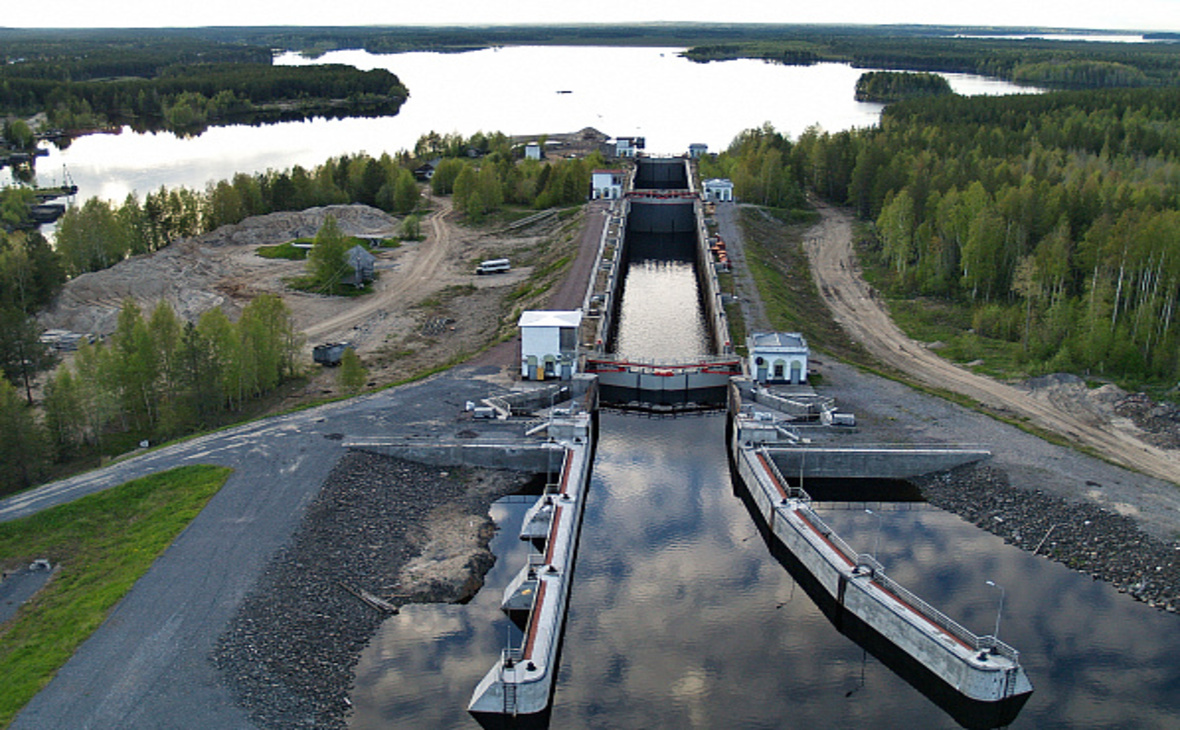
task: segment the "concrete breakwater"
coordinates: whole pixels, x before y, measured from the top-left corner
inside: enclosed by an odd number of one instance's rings
[[[742,433],[744,425],[756,423],[750,416],[739,412],[732,414],[730,453],[737,471],[770,533],[789,551],[842,610],[848,612],[926,668],[936,678],[971,701],[983,703],[1002,703],[1003,713],[1014,718],[1033,689],[1019,662],[1019,653],[993,636],[976,636],[887,577],[875,557],[856,553],[828,528],[810,508],[810,499],[800,487],[789,487],[764,448],[753,443]]]
[[[521,644],[504,648],[500,658],[475,688],[468,709],[475,717],[494,722],[502,717],[543,716],[548,711],[558,668],[559,650],[563,634],[593,455],[595,438],[592,414],[586,412],[551,418],[548,428],[550,446],[564,453],[559,473],[526,516],[521,535],[542,549],[533,554],[504,592],[502,610],[519,620],[523,633]]]

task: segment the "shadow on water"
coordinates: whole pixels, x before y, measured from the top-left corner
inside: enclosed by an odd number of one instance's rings
[[[793,554],[774,536],[743,481],[731,461],[730,475],[734,493],[747,509],[771,555],[783,566],[837,631],[856,643],[891,671],[935,704],[961,726],[970,730],[990,730],[1012,724],[1031,695],[1027,694],[997,703],[981,702],[967,698],[859,618],[837,603]],[[906,482],[887,480],[812,480],[806,485],[809,492],[814,489],[827,501],[922,501],[914,486]],[[863,684],[863,668],[862,683],[847,693],[850,698]]]
[[[920,489],[911,482],[893,479],[845,479],[813,478],[806,481],[806,490],[815,502],[890,503],[908,503],[925,502]],[[788,477],[788,481],[797,482]]]

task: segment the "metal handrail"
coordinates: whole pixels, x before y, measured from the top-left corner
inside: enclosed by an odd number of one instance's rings
[[[952,449],[956,450],[967,449],[973,449],[988,450],[987,445],[967,443],[947,443],[855,443],[844,446],[829,446],[822,444],[813,444],[807,447],[811,450],[818,451],[826,449],[855,449],[859,450],[884,449],[903,451],[930,449]],[[779,446],[778,448],[792,448]],[[775,448],[773,445],[767,448]]]
[[[628,358],[609,353],[595,355],[587,359],[595,361],[635,367],[668,369],[669,368],[688,368],[721,364],[740,363],[740,358],[734,355],[699,355],[679,361],[666,361]]]
[[[871,555],[857,552],[831,528],[805,502],[798,505],[797,509],[818,529],[831,544],[859,567],[868,567],[870,579],[887,590],[922,616],[976,651],[986,650],[1009,659],[1015,663],[1019,662],[1019,651],[992,636],[978,636],[888,576],[883,566]]]
[[[758,450],[766,457],[762,460],[770,467],[773,476],[783,488],[786,491],[788,499],[793,499],[798,500],[806,505],[810,504],[812,497],[800,486],[792,486],[783,475],[774,461],[770,457],[766,447],[762,447]],[[809,508],[808,513],[814,514]]]

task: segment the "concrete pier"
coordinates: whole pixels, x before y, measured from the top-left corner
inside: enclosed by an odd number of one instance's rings
[[[863,622],[905,654],[913,658],[954,691],[977,703],[1010,703],[1017,712],[1033,688],[1019,661],[1019,653],[993,636],[977,636],[889,578],[880,564],[871,555],[859,554],[828,527],[810,507],[810,498],[802,488],[790,486],[775,464],[769,449],[749,437],[748,429],[763,426],[747,413],[731,413],[731,456],[740,477],[771,534],[790,552],[840,608]]]
[[[545,446],[560,450],[563,455],[560,472],[527,514],[520,535],[539,547],[505,590],[501,606],[503,610],[519,622],[525,632],[520,646],[508,646],[474,690],[468,709],[478,719],[488,716],[497,719],[536,716],[548,711],[557,669],[558,652],[563,631],[594,446],[592,414],[584,412],[552,419],[547,433],[551,441]]]

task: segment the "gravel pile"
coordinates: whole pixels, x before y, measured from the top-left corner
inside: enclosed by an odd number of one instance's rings
[[[1112,584],[1120,591],[1154,607],[1174,613],[1180,605],[1180,544],[1168,544],[1143,533],[1131,518],[1110,511],[1089,502],[1072,503],[1038,490],[1025,490],[1012,487],[1003,473],[987,466],[969,466],[916,480],[927,500],[935,506],[954,513],[1024,549],[1048,556],[1071,568]]]
[[[302,211],[284,211],[248,218],[237,224],[223,226],[211,232],[197,236],[193,240],[204,246],[277,245],[294,239],[314,237],[321,227],[326,216],[331,215],[335,217],[342,232],[348,235],[368,235],[391,237],[397,229],[398,221],[379,209],[361,204],[348,205],[334,205],[310,208]]]
[[[519,490],[527,474],[429,466],[367,453],[348,453],[336,466],[288,546],[277,554],[216,645],[212,658],[234,696],[260,728],[345,728],[354,667],[364,647],[394,606],[412,601],[457,601],[478,586],[494,558],[486,548],[494,529],[486,511],[499,496]],[[439,536],[429,533],[435,511],[461,509],[465,524],[479,523],[482,543],[457,560],[468,569],[450,580],[432,580],[403,591],[399,577],[401,570]]]
[[[1114,406],[1115,413],[1123,417],[1128,418],[1147,434],[1143,439],[1158,447],[1170,449],[1180,449],[1180,407],[1164,402],[1155,402],[1142,392],[1128,395],[1117,402]]]

